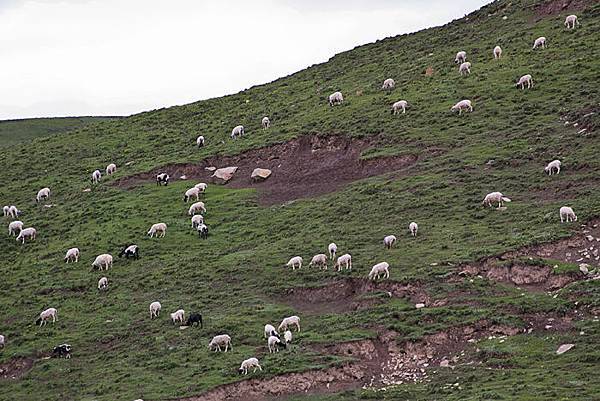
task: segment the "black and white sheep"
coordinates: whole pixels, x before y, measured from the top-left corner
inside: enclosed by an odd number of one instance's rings
[[[197,228],[196,228],[200,238],[205,239],[209,238],[208,237],[209,231],[208,226],[203,223],[197,226]]]
[[[160,173],[156,176],[156,180],[157,186],[164,185],[168,185],[170,178],[170,176],[166,173]]]
[[[103,277],[99,279],[98,284],[98,290],[104,290],[108,289],[108,279],[107,277]]]
[[[71,357],[72,346],[68,344],[61,344],[53,348],[52,355],[54,357],[62,358],[63,357],[66,359],[70,359]]]
[[[101,174],[100,170],[96,170],[92,173],[91,180],[93,184],[97,184],[100,180],[102,175]]]
[[[139,259],[139,248],[137,245],[133,244],[122,249],[118,255],[119,257],[120,258],[124,256],[127,258],[130,258]]]
[[[279,352],[279,348],[286,348],[286,343],[281,341],[282,340],[278,337],[274,336],[270,336],[267,341],[269,352],[270,353]]]

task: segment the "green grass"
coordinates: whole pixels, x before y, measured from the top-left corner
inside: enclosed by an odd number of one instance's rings
[[[140,397],[155,400],[192,395],[241,378],[235,374],[241,360],[258,354],[265,369],[262,377],[322,367],[337,360],[315,354],[310,344],[373,337],[375,326],[399,331],[399,341],[412,340],[452,327],[484,320],[523,327],[518,314],[574,314],[573,294],[581,294],[584,305],[600,305],[599,280],[568,287],[556,297],[543,293],[532,293],[480,279],[453,284],[444,281],[459,263],[570,235],[578,225],[559,224],[558,208],[565,204],[573,206],[581,222],[600,214],[598,145],[595,132],[578,136],[578,128],[564,125],[561,116],[598,106],[600,58],[600,4],[579,15],[583,26],[569,33],[562,28],[563,16],[551,16],[532,24],[532,0],[499,1],[449,25],[362,46],[288,77],[229,96],[98,123],[5,148],[0,154],[0,201],[23,209],[22,221],[39,229],[37,241],[23,246],[1,235],[0,330],[9,343],[0,353],[0,364],[16,356],[38,356],[67,341],[75,348],[72,360],[40,360],[22,380],[0,382],[0,400],[130,400]],[[418,153],[423,156],[406,177],[374,177],[350,185],[335,193],[282,206],[260,207],[255,190],[210,186],[206,198],[211,236],[203,242],[190,229],[182,194],[191,183],[179,182],[159,188],[150,183],[127,191],[110,185],[110,181],[170,163],[199,161],[211,155],[233,154],[307,134],[381,137],[381,144],[362,156]],[[534,333],[479,347],[491,361],[429,375],[432,381],[390,389],[385,393],[355,392],[306,399],[540,400],[545,399],[592,400],[600,391],[597,367],[598,322],[586,317],[579,323],[586,335],[575,338]],[[277,301],[287,287],[322,285],[337,276],[365,277],[372,265],[384,259],[391,264],[391,280],[422,284],[434,299],[451,298],[446,306],[417,311],[407,300],[393,299],[359,312],[301,316],[303,329],[294,352],[268,356],[262,336],[263,325],[299,311]],[[354,256],[352,272],[303,270],[292,272],[283,267],[291,256],[323,253],[331,240]],[[102,252],[117,254],[121,245],[135,242],[142,248],[140,261],[116,260],[110,272],[90,271],[91,260]],[[204,313],[207,328],[179,330],[168,323],[168,313],[180,308]],[[503,212],[479,207],[484,194],[499,189],[513,200]],[[226,332],[233,337],[233,353],[213,355],[205,348],[213,335]],[[91,172],[114,161],[119,167],[116,175],[85,193]],[[471,77],[460,77],[452,61],[458,49],[466,49],[473,64]],[[41,329],[33,326],[36,315],[49,305],[59,308],[59,322]],[[464,98],[472,98],[476,112],[459,117],[448,112],[451,105]],[[519,92],[511,84],[524,73],[534,74],[536,88]],[[51,209],[34,203],[35,192],[45,185],[52,189]],[[144,236],[151,224],[161,221],[170,226],[163,240]],[[543,175],[543,166],[557,157],[564,162],[560,177]],[[406,116],[391,116],[389,106],[401,98],[412,104]],[[65,265],[62,259],[72,245],[82,250],[81,263]],[[325,96],[342,89],[347,100],[342,106],[329,108]],[[149,321],[148,304],[157,299],[164,305],[160,320]],[[576,341],[578,346],[558,359],[553,352],[562,341]],[[545,51],[531,51],[532,40],[544,34],[552,45]],[[228,139],[232,126],[245,124],[247,135],[234,143]],[[382,238],[391,232],[399,236],[395,250],[383,250]],[[95,283],[104,274],[111,280],[109,292],[98,294]],[[388,94],[378,89],[387,76],[396,79],[396,89]],[[505,59],[493,62],[490,51],[498,43],[504,48]],[[419,222],[419,235],[415,240],[406,233],[409,221]],[[259,129],[262,115],[270,115],[273,127],[266,131]],[[207,146],[199,150],[193,145],[198,134],[207,137]],[[422,74],[429,65],[436,71],[430,78]],[[451,389],[445,384],[461,382],[461,390]],[[441,150],[437,157],[423,149]],[[510,368],[498,368],[498,360]]]

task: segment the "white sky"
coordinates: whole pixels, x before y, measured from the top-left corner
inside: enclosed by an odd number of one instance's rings
[[[122,115],[234,93],[256,84],[265,83],[326,60],[335,54],[375,40],[446,23],[486,4],[489,0],[142,0],[0,0],[0,119],[51,116]]]

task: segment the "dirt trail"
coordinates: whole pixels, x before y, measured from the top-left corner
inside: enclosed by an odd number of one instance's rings
[[[551,16],[564,14],[565,16],[576,11],[580,11],[595,3],[598,0],[551,0],[544,2],[535,8],[535,16],[537,20],[539,20],[547,16]]]
[[[35,361],[33,358],[19,357],[14,358],[10,359],[4,363],[0,364],[0,380],[15,380],[19,379],[28,373],[33,367]]]

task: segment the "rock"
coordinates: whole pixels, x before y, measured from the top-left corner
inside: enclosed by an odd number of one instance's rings
[[[217,168],[213,166],[208,166],[210,167],[205,167],[205,170],[210,171],[215,171]]]
[[[424,308],[425,306],[425,304],[423,303],[418,303],[414,306],[418,309]]]
[[[594,237],[590,235],[588,235],[587,234],[586,239],[591,242],[592,241],[594,241]]]
[[[568,351],[574,347],[576,345],[574,344],[563,344],[557,349],[556,354],[559,355],[560,355]]]
[[[180,177],[181,180],[186,180],[187,178],[187,176],[185,175],[183,175],[181,176]]]
[[[125,163],[126,166],[130,166],[130,165],[134,164],[134,161],[129,161]]]
[[[236,171],[237,171],[238,167],[228,167],[224,168],[216,169],[211,177],[216,179],[221,180],[222,183],[227,183],[233,176]]]
[[[502,18],[503,20],[507,20],[509,18],[507,16],[503,16]]]
[[[589,265],[585,263],[581,263],[579,266],[579,269],[582,273],[587,274],[589,273]]]
[[[87,188],[82,191],[84,192],[91,192],[91,188]]]
[[[266,180],[271,174],[272,173],[270,169],[255,168],[251,174],[251,178],[256,181],[262,180]]]
[[[449,361],[447,360],[442,360],[440,363],[440,367],[449,367]]]
[[[46,208],[50,208],[56,205],[52,204],[45,204],[44,207]]]

